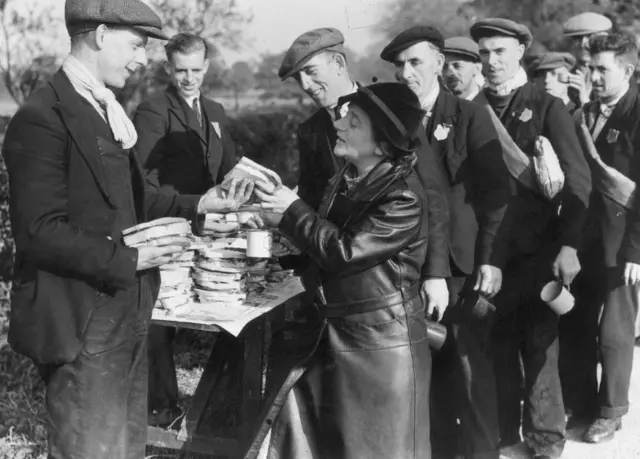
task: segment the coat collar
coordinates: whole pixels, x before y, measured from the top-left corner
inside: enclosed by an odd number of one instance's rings
[[[191,107],[189,107],[187,103],[174,86],[170,85],[165,92],[165,94],[170,104],[170,109],[184,126],[195,132],[204,143],[207,144],[206,134],[207,130],[201,129],[198,124],[196,116]],[[204,112],[206,118],[210,119],[207,108],[211,109],[206,98],[200,95],[200,105]]]
[[[612,112],[611,115],[603,127],[601,132],[596,141],[596,145],[609,143],[607,132],[612,129],[615,129],[619,131],[627,131],[629,123],[636,118],[631,114],[637,102],[638,94],[637,87],[631,84],[625,95],[618,102]],[[592,102],[585,108],[589,113],[597,106],[597,102]]]
[[[350,200],[365,203],[369,203],[373,201],[384,192],[399,178],[408,175],[414,167],[411,163],[407,163],[396,165],[388,160],[384,160],[376,165],[347,195]],[[338,174],[331,179],[330,184],[331,190],[325,206],[321,206],[319,213],[324,219],[328,215],[335,199],[336,195],[344,189],[344,176],[347,170],[353,166],[346,164]],[[348,218],[344,225],[358,216],[359,212],[356,212]]]
[[[104,197],[111,207],[116,208],[108,192],[106,177],[98,150],[95,133],[87,127],[87,123],[81,118],[88,108],[84,103],[81,96],[77,93],[62,70],[58,70],[49,83],[56,94],[58,100],[54,108],[59,114],[70,135],[94,176],[98,186]]]

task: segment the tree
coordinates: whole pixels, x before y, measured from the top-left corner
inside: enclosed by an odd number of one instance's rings
[[[206,40],[209,48],[210,67],[205,78],[203,92],[223,85],[225,63],[218,48],[239,49],[245,44],[242,33],[252,19],[251,15],[239,7],[236,0],[145,0],[163,20],[163,29],[170,36],[178,32],[189,32],[198,35]],[[164,43],[157,40],[151,40],[147,51],[149,62],[145,69],[140,69],[128,81],[124,89],[118,92],[118,98],[131,116],[140,101],[167,85],[170,80],[164,69],[165,53],[163,47]]]
[[[234,63],[227,76],[227,85],[233,89],[235,102],[235,108],[236,114],[239,110],[239,95],[254,87],[255,83],[254,73],[249,64],[243,61]]]
[[[68,46],[61,15],[50,6],[43,6],[39,0],[0,0],[0,73],[9,94],[16,103],[20,104],[56,70],[58,65],[58,58]]]
[[[252,20],[252,15],[240,8],[236,0],[146,0],[149,4],[162,17],[164,27],[169,33],[190,32],[200,36],[220,47],[236,50],[242,47],[245,43],[243,33],[247,26]]]

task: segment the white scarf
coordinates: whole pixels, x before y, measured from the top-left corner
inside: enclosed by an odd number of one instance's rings
[[[517,89],[525,85],[528,81],[527,75],[525,71],[521,66],[514,77],[500,84],[496,85],[491,84],[487,80],[486,86],[493,92],[498,96],[506,96],[510,94]]]
[[[92,105],[109,125],[116,141],[120,143],[123,149],[130,149],[137,143],[137,133],[133,124],[111,90],[101,83],[88,71],[86,67],[73,56],[68,55],[62,64],[62,68],[76,91]]]

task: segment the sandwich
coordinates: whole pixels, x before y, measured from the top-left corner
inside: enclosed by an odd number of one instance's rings
[[[225,175],[225,181],[233,177],[242,178],[247,178],[253,181],[257,181],[262,183],[264,191],[268,193],[273,193],[282,183],[282,182],[278,174],[271,170],[262,166],[246,157],[242,157],[241,159],[231,171]]]
[[[124,245],[131,247],[137,247],[149,245],[165,246],[168,245],[189,245],[193,240],[193,235],[190,222],[182,218],[166,217],[137,225],[122,231]]]

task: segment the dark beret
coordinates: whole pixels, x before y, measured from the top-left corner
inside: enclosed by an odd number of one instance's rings
[[[478,21],[471,26],[470,31],[471,36],[477,43],[482,38],[497,36],[503,36],[515,38],[527,48],[532,44],[533,37],[528,27],[522,24],[517,23],[508,19],[500,18],[490,18]]]
[[[534,60],[530,66],[530,71],[534,72],[546,70],[553,70],[558,68],[565,67],[570,70],[575,66],[576,60],[574,56],[568,53],[556,52],[547,52]]]
[[[332,50],[344,54],[344,37],[339,30],[332,28],[319,28],[307,32],[299,36],[290,47],[285,54],[278,73],[279,77],[284,80],[292,76],[300,70],[311,58],[320,53],[325,51]]]
[[[458,56],[473,60],[475,63],[480,61],[479,49],[478,44],[468,37],[460,36],[446,39],[444,43],[444,49],[443,54],[453,56]]]
[[[381,52],[380,56],[384,61],[393,62],[399,53],[416,44],[422,42],[430,42],[440,50],[444,49],[444,39],[439,30],[431,26],[415,26],[402,32],[391,41]]]
[[[129,27],[134,29],[146,36],[165,40],[169,39],[162,31],[162,20],[150,7],[140,0],[66,0],[65,7],[65,22],[70,37],[95,30],[100,24]]]

